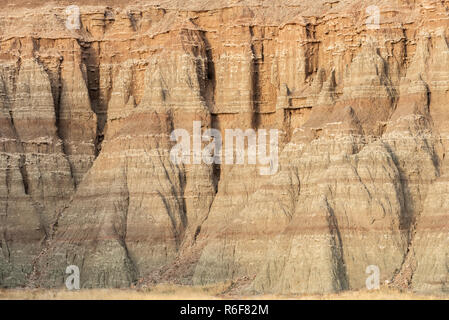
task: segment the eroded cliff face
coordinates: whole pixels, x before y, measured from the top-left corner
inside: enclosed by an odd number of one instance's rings
[[[242,293],[325,293],[365,287],[367,266],[379,266],[381,281],[423,292],[446,293],[449,285],[449,199],[449,169],[445,154],[448,150],[449,124],[449,1],[294,1],[164,2],[106,7],[79,1],[82,22],[79,31],[66,28],[65,4],[29,7],[10,4],[0,15],[0,287],[35,286],[62,287],[67,265],[80,267],[82,287],[127,287],[134,284],[168,281],[198,285],[233,280]],[[275,175],[260,175],[260,164],[175,164],[170,157],[172,131],[178,127],[192,132],[194,121],[201,121],[202,129],[241,129],[279,129],[279,169]],[[380,8],[380,29],[370,29],[366,23],[369,4]]]

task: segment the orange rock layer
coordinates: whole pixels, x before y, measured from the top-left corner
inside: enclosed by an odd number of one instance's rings
[[[449,162],[444,158],[449,149],[449,14],[449,1],[331,1],[327,0],[237,1],[158,1],[105,6],[95,1],[59,2],[53,5],[36,2],[32,7],[8,1],[0,15],[0,287],[36,286],[63,287],[67,265],[80,267],[82,287],[127,287],[131,285],[169,281],[190,285],[235,280],[242,293],[326,293],[365,287],[367,266],[379,267],[381,282],[432,294],[447,292],[449,284],[449,199]],[[273,175],[260,175],[260,165],[196,164],[177,165],[170,160],[171,132],[178,127],[192,132],[193,121],[201,121],[203,129],[216,128],[224,134],[226,129],[279,129],[279,171]],[[68,30],[66,6],[80,5],[80,29]],[[372,4],[380,9],[380,27],[369,28],[366,8]]]

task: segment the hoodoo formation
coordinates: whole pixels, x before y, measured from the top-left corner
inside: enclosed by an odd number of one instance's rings
[[[449,291],[449,158],[449,75],[449,1],[415,0],[379,1],[351,0],[210,0],[112,1],[100,6],[98,1],[7,1],[0,13],[0,287],[64,287],[67,266],[79,266],[82,288],[118,288],[168,282],[186,285],[203,285],[234,280],[238,293],[320,294],[365,288],[367,267],[376,266],[380,272],[380,282],[422,293],[443,294]],[[175,144],[170,133],[179,128],[192,132],[195,122],[201,122],[201,132],[215,128],[224,136],[227,129],[279,130],[279,168],[273,175],[260,175],[261,163],[173,163],[170,152]],[[79,27],[70,28],[68,5],[79,6]],[[378,8],[379,25],[373,27],[369,9]]]

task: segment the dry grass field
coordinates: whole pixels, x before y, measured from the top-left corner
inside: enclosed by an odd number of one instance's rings
[[[128,289],[91,289],[75,291],[61,290],[31,289],[0,289],[0,300],[10,299],[17,300],[191,300],[236,299],[258,299],[262,300],[285,299],[312,300],[431,300],[440,299],[449,300],[449,296],[438,296],[420,295],[410,292],[401,292],[397,290],[385,288],[373,291],[349,291],[336,294],[322,295],[306,295],[302,296],[290,295],[266,295],[244,296],[226,293],[230,286],[226,284],[219,285],[198,287],[167,285],[160,285],[145,289],[138,290]]]

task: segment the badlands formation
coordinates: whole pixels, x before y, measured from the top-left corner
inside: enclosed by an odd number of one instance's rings
[[[233,281],[239,293],[320,294],[365,288],[368,266],[378,266],[381,283],[422,293],[447,294],[449,287],[449,161],[445,156],[449,149],[449,1],[415,0],[368,1],[362,0],[204,0],[118,1],[31,1],[7,1],[0,13],[0,287],[64,287],[67,265],[79,266],[82,288],[142,286],[167,282],[185,285],[202,285]],[[203,129],[279,129],[279,169],[274,175],[260,175],[260,164],[175,164],[170,160],[171,132],[178,127],[191,131],[194,121],[201,121]],[[79,5],[81,28],[68,29],[66,6]],[[379,7],[380,26],[373,28],[367,8],[372,5]]]

